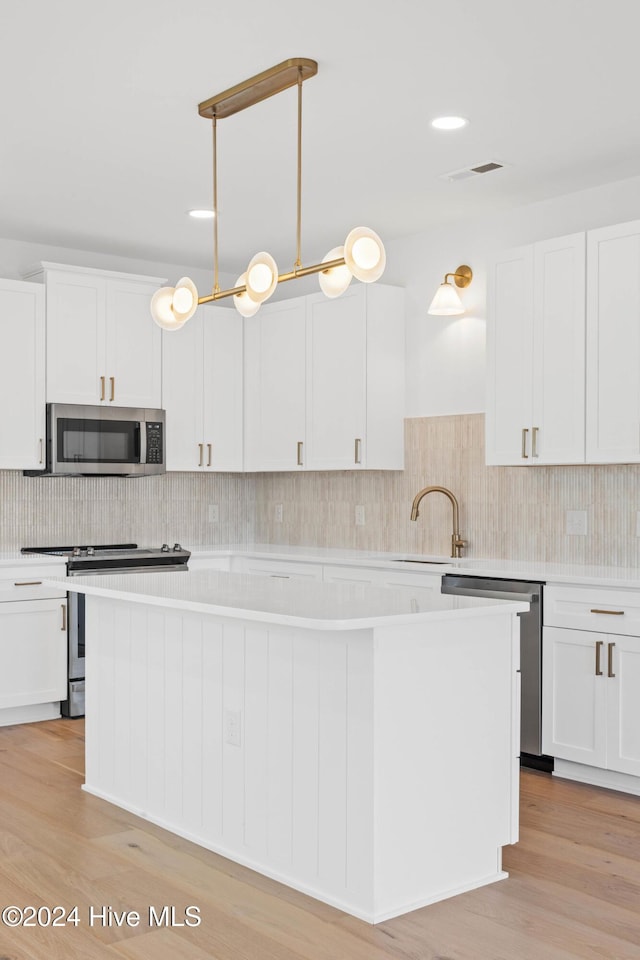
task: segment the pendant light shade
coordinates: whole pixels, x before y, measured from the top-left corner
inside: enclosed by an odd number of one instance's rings
[[[267,300],[273,293],[278,282],[278,269],[275,260],[269,253],[263,251],[256,254],[250,261],[245,275],[246,279],[246,292],[250,299],[259,304]]]
[[[233,298],[235,306],[241,316],[248,318],[256,314],[260,307],[260,303],[251,299],[246,292],[235,294]],[[246,274],[242,274],[237,280],[235,285],[236,287],[245,286],[246,282]]]
[[[374,231],[367,227],[356,227],[350,231],[345,241],[344,248],[344,259],[353,276],[363,282],[373,282],[378,280],[384,271],[386,264],[386,256],[384,246],[380,238]]]
[[[347,290],[352,278],[352,273],[346,265],[342,265],[319,273],[318,275],[320,288],[325,295],[330,298],[334,298],[339,296]],[[326,262],[344,258],[344,247],[340,246],[334,248],[327,253],[322,262]]]
[[[175,291],[175,287],[162,287],[153,294],[150,305],[151,315],[158,326],[167,331],[174,331],[181,328],[186,320],[178,318],[173,310],[173,299]]]
[[[464,314],[464,307],[460,298],[454,286],[447,281],[439,285],[439,286],[428,310],[429,315],[442,316],[458,316]]]
[[[198,292],[196,287],[192,280],[187,277],[182,277],[176,285],[172,305],[173,311],[177,318],[185,322],[193,316],[198,306]]]

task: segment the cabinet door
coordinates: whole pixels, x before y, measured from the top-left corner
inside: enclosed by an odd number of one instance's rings
[[[584,462],[585,452],[585,233],[580,233],[534,245],[533,396],[533,410],[531,426],[531,450],[532,462],[555,464]]]
[[[245,405],[246,417],[245,462],[248,470],[274,471],[302,469],[306,462],[305,437],[305,412],[306,306],[305,297],[263,306],[256,316],[247,319],[245,329]]]
[[[198,308],[203,316],[203,417],[204,423],[202,437],[205,453],[205,469],[213,471],[241,471],[243,467],[243,319],[235,309],[225,309],[216,304]]]
[[[3,280],[0,283],[0,469],[40,469],[43,464],[45,393],[45,287],[40,284]]]
[[[107,391],[105,361],[106,282],[104,278],[85,273],[48,272],[46,277],[47,375],[47,402],[95,404],[106,398]]]
[[[588,232],[587,240],[587,462],[640,462],[640,220],[629,223]]]
[[[322,294],[307,297],[307,447],[306,468],[315,470],[338,469],[359,469],[364,465],[366,436],[366,372],[367,328],[365,287],[358,284],[337,299],[328,299]]]
[[[490,266],[488,278],[489,312],[487,331],[487,372],[486,463],[508,465],[529,463],[531,453],[533,350],[533,246],[527,246],[512,250],[498,257]]]
[[[162,331],[163,346],[162,353],[162,401],[166,414],[166,470],[171,471],[196,471],[205,463],[203,419],[203,335],[204,313],[201,306],[192,318],[181,328],[175,331]]]
[[[606,635],[606,655],[603,659],[607,688],[607,769],[640,777],[640,638],[615,635]]]
[[[32,600],[34,601],[0,603],[0,709],[63,700],[66,696],[67,648],[66,611],[66,600]]]
[[[150,300],[158,285],[135,281],[108,279],[107,284],[106,321],[106,357],[104,373],[107,379],[106,402],[119,406],[146,408],[159,408],[161,404],[161,354],[162,336],[160,328],[153,322],[150,312]]]
[[[542,748],[545,754],[588,765],[602,767],[606,766],[607,740],[606,698],[607,693],[606,662],[606,636],[593,632],[552,627],[543,627],[543,725]],[[601,674],[596,676],[596,659],[598,649]]]

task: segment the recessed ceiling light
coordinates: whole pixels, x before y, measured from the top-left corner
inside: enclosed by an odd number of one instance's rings
[[[457,116],[446,116],[442,117],[438,117],[431,121],[432,127],[439,130],[456,130],[468,125],[469,121],[465,118]]]
[[[188,211],[189,216],[195,219],[211,219],[215,216],[213,210],[199,209],[196,209]]]

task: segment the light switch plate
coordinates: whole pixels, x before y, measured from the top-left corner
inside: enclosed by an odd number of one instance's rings
[[[566,535],[587,535],[588,531],[587,518],[587,510],[566,510]]]
[[[363,505],[355,505],[355,525],[365,525],[365,510]]]
[[[219,522],[219,504],[209,504],[208,512],[208,516],[209,522]]]
[[[274,518],[275,522],[283,522],[283,503],[279,503],[275,505],[274,512]]]

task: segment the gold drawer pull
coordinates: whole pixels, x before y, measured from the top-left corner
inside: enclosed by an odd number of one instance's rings
[[[593,608],[589,611],[594,614],[598,614],[618,616],[624,615],[625,611],[615,610],[608,610]]]
[[[595,648],[596,646],[595,653],[596,654],[595,661],[595,676],[602,676],[601,663],[600,658],[602,646],[604,645],[604,641],[596,641]]]
[[[110,379],[110,400],[112,403],[115,399],[115,377],[111,376],[113,377],[108,378]]]
[[[298,440],[297,445],[297,465],[302,466],[303,464],[303,442]]]
[[[14,582],[14,586],[18,587],[27,586],[31,586],[42,585],[42,581],[26,581],[22,582]]]
[[[607,676],[610,678],[615,678],[616,675],[613,671],[613,649],[615,646],[615,642],[609,642],[608,645],[608,671]]]
[[[355,464],[362,464],[361,453],[361,448],[362,442],[361,438],[356,438],[354,446],[354,460]]]
[[[539,428],[534,426],[532,429],[532,455],[533,459],[538,457],[537,444],[537,439]]]
[[[211,443],[207,443],[208,455],[207,466],[210,467],[212,466],[212,445]]]
[[[203,442],[198,444],[199,452],[199,459],[198,466],[202,468],[204,461],[204,446]]]
[[[66,604],[61,604],[62,617],[61,630],[66,632],[67,628],[67,609]]]
[[[521,457],[524,459],[528,459],[528,455],[526,451],[527,449],[527,440],[529,432],[527,428],[522,428],[522,446]]]
[[[100,400],[103,401],[105,400],[105,394],[106,380],[105,376],[101,376],[100,379],[101,389],[100,396]]]

